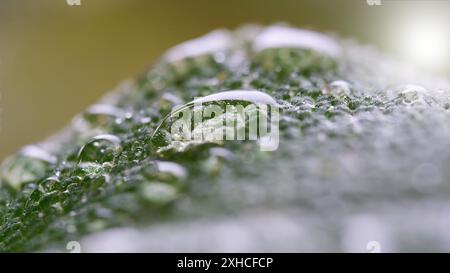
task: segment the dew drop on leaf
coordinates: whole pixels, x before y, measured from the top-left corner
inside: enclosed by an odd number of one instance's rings
[[[9,157],[1,164],[1,174],[2,180],[14,188],[19,188],[24,183],[33,181],[44,177],[50,165],[56,163],[56,158],[38,146],[33,145],[24,147],[18,154]]]
[[[77,157],[79,162],[91,162],[102,163],[112,161],[116,155],[120,152],[121,149],[120,140],[117,136],[109,134],[105,134],[103,135],[99,135],[94,137],[89,141],[80,149]]]

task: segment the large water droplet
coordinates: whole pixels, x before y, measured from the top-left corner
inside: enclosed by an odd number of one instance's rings
[[[165,117],[157,127],[152,136],[152,143],[160,147],[169,144],[166,148],[181,151],[185,150],[189,145],[210,142],[220,142],[226,139],[231,141],[236,137],[237,140],[245,140],[246,134],[245,132],[248,121],[253,121],[254,126],[249,126],[248,137],[251,140],[257,140],[258,128],[262,123],[255,120],[259,116],[261,122],[263,110],[258,112],[258,108],[268,107],[277,108],[277,115],[279,104],[269,95],[260,91],[250,90],[233,90],[217,93],[196,99],[188,103],[173,110],[172,113]],[[237,103],[239,102],[246,102],[242,105]]]
[[[341,50],[340,46],[332,39],[325,35],[313,31],[282,26],[271,26],[264,29],[256,38],[253,44],[253,50],[256,52],[260,52],[266,49],[273,48],[299,48],[308,49],[334,57],[338,56],[340,54]]]
[[[105,134],[103,135],[99,135],[94,137],[80,149],[77,157],[79,162],[94,162],[101,163],[105,162],[112,161],[121,149],[120,140],[117,136],[109,134]]]

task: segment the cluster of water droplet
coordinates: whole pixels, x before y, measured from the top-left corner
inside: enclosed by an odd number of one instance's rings
[[[364,149],[369,156],[376,146],[390,156],[389,144],[404,150],[406,146],[391,139],[395,123],[408,128],[408,117],[419,114],[427,105],[437,112],[448,112],[450,102],[444,92],[437,95],[417,85],[402,85],[384,75],[383,81],[392,84],[391,89],[381,85],[380,90],[373,90],[373,80],[355,79],[360,63],[347,56],[338,42],[322,34],[280,26],[266,28],[248,27],[233,33],[223,30],[173,48],[147,73],[133,84],[120,91],[115,99],[92,106],[75,118],[68,132],[60,136],[57,147],[50,152],[32,145],[2,163],[2,188],[0,192],[0,250],[9,251],[40,248],[44,244],[113,226],[136,222],[149,221],[187,211],[190,207],[207,212],[208,206],[200,208],[193,205],[195,198],[213,203],[218,209],[232,210],[244,204],[257,204],[264,200],[281,196],[280,200],[308,200],[299,189],[300,185],[318,195],[322,193],[323,187],[312,184],[331,180],[342,181],[353,176],[359,177],[354,168],[329,158],[335,155],[353,158],[352,149]],[[272,154],[259,151],[256,143],[246,142],[185,141],[172,135],[169,129],[175,106],[190,107],[197,101],[228,105],[240,102],[269,104],[281,108],[280,131],[282,138],[280,150]],[[288,171],[285,183],[276,188],[267,183],[282,180],[279,176]],[[418,170],[419,175],[434,168],[424,167]],[[204,125],[213,126],[216,120],[208,119]],[[263,181],[256,186],[252,177]],[[297,178],[304,182],[296,183]]]

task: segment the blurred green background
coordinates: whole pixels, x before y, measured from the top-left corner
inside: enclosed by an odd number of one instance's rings
[[[278,22],[286,22],[296,26],[316,29],[321,31],[334,32],[344,37],[354,38],[363,43],[371,44],[390,54],[434,73],[450,76],[449,38],[450,12],[450,1],[408,1],[382,0],[382,6],[369,6],[365,0],[228,0],[224,1],[204,0],[81,0],[81,6],[68,6],[65,0],[0,0],[0,160],[23,145],[41,140],[64,126],[77,113],[94,102],[123,79],[131,78],[141,72],[169,47],[217,28],[235,28],[244,23],[268,24]]]

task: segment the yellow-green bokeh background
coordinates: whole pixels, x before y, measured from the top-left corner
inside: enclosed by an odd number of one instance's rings
[[[391,54],[401,56],[399,47],[391,41],[397,22],[415,16],[417,12],[431,16],[444,13],[448,17],[450,8],[449,1],[406,1],[383,0],[383,5],[378,7],[368,6],[365,0],[219,0],[82,0],[82,6],[68,6],[65,0],[0,0],[0,160],[23,145],[40,140],[61,128],[77,113],[94,102],[123,79],[133,77],[147,67],[156,58],[168,48],[178,43],[219,27],[234,28],[244,23],[255,23],[268,24],[281,21],[297,26],[335,32],[344,37],[352,37],[364,43],[372,44]],[[433,71],[450,76],[449,61],[438,67]]]

